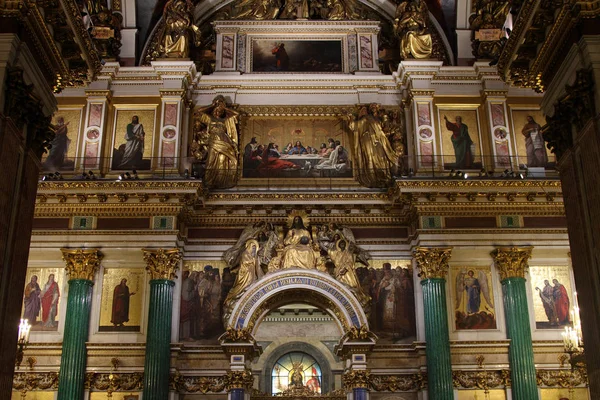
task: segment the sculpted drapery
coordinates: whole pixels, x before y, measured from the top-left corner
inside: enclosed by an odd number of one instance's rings
[[[161,53],[162,57],[171,58],[185,58],[189,57],[190,39],[191,34],[195,46],[199,46],[201,37],[199,28],[193,24],[193,5],[191,1],[187,0],[169,0],[164,8],[165,26],[162,38]]]
[[[433,50],[433,44],[431,35],[428,31],[427,27],[428,23],[428,12],[426,4],[423,0],[408,0],[400,3],[396,9],[395,28],[396,34],[400,40],[400,52],[402,59],[414,58],[418,59],[429,58]]]

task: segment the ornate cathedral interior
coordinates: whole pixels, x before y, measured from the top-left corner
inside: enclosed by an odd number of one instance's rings
[[[521,0],[156,0],[1,0],[0,5],[0,206],[0,398],[32,400],[194,400],[260,400],[322,398],[329,400],[584,400],[600,398],[600,279],[599,256],[600,197],[599,60],[598,3],[585,1]]]

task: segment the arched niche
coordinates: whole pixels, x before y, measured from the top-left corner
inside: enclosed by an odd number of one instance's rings
[[[261,320],[270,311],[281,306],[296,302],[300,302],[312,305],[329,313],[339,326],[341,336],[351,327],[357,327],[368,326],[367,318],[359,302],[349,289],[327,274],[316,270],[288,269],[270,274],[251,285],[236,303],[228,320],[227,325],[236,329],[249,328],[253,336]]]
[[[324,394],[331,391],[333,382],[331,365],[321,351],[314,346],[310,344],[302,342],[289,342],[278,347],[268,354],[262,368],[261,375],[261,386],[261,390],[268,394],[272,393],[272,381],[271,376],[272,370],[275,364],[280,358],[289,353],[296,352],[305,353],[314,358],[321,368],[322,377],[321,388],[321,393]]]

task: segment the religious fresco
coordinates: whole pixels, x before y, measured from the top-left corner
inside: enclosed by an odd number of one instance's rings
[[[378,335],[380,343],[411,341],[416,335],[415,303],[413,269],[409,260],[369,260],[369,266],[359,266],[356,270],[363,291],[371,297],[371,304],[364,310],[369,316],[370,329]]]
[[[293,40],[253,39],[251,42],[251,53],[252,57],[251,68],[252,72],[267,72],[271,73],[283,72],[343,72],[343,49],[341,40]]]
[[[468,109],[446,108],[440,106],[438,111],[441,140],[441,151],[444,169],[466,170],[475,169],[481,169],[482,165],[480,132],[478,114],[476,109]]]
[[[117,109],[116,112],[113,136],[113,146],[111,166],[111,170],[147,170],[151,169],[151,162],[153,155],[153,144],[155,120],[156,111],[154,107],[151,109]]]
[[[518,165],[522,168],[525,166],[530,167],[555,168],[555,157],[547,148],[542,136],[541,129],[541,125],[545,125],[545,118],[541,110],[537,109],[511,109],[513,125],[513,132],[515,132],[515,140],[518,159]]]
[[[284,355],[276,362],[272,370],[271,376],[272,382],[272,395],[292,393],[296,391],[307,390],[316,394],[321,394],[322,374],[321,367],[313,357],[305,353],[299,352],[292,352]]]
[[[451,296],[454,312],[455,324],[456,330],[496,329],[497,325],[495,313],[491,267],[457,267],[453,266],[450,270],[450,281],[453,285],[451,292]]]
[[[99,332],[140,332],[140,328],[142,324],[142,315],[145,286],[146,288],[145,279],[146,273],[144,269],[138,268],[105,268],[102,284],[102,297],[100,315]]]
[[[52,116],[52,124],[54,125],[56,134],[55,137],[51,142],[51,147],[47,153],[42,156],[42,162],[43,170],[52,172],[59,171],[73,171],[75,167],[75,162],[78,150],[78,141],[82,119],[82,108],[61,108]]]
[[[559,389],[555,388],[541,388],[540,391],[541,396],[540,398],[544,400],[590,400],[589,392],[587,388],[572,388],[574,389],[563,388]]]
[[[335,177],[352,177],[351,150],[350,142],[343,123],[339,118],[331,117],[249,117],[242,136],[243,156],[243,177],[249,178],[268,177],[292,177],[296,178]]]
[[[574,305],[573,295],[574,291],[571,285],[571,280],[568,266],[530,266],[529,271],[531,288],[532,292],[535,321],[537,329],[561,329],[572,324],[571,312]]]
[[[61,299],[61,295],[64,291],[64,268],[27,268],[26,283],[24,291],[22,319],[27,319],[32,326],[31,331],[57,331],[59,323],[58,318],[60,303],[65,299]]]

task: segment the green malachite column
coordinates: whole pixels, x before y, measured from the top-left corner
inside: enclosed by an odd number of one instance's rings
[[[89,321],[90,317],[93,280],[102,258],[97,249],[76,250],[66,249],[61,249],[66,266],[66,271],[70,278],[68,282],[69,286],[61,360],[59,375],[58,400],[77,400],[83,398],[87,355],[86,343],[88,339]]]
[[[170,360],[171,326],[173,302],[173,292],[175,273],[179,266],[181,255],[178,249],[143,249],[144,259],[147,264],[146,269],[150,275],[150,299],[146,345],[143,390],[143,400],[163,400],[168,398],[169,388]]]
[[[491,253],[500,276],[503,292],[504,306],[508,338],[510,339],[509,358],[511,373],[511,391],[513,400],[535,400],[539,398],[538,394],[531,333],[525,282],[525,270],[529,267],[527,262],[531,255],[532,247],[520,248],[498,248]]]
[[[449,268],[448,263],[451,253],[451,248],[433,248],[417,247],[413,254],[419,268],[423,293],[425,325],[428,386],[428,398],[438,400],[454,400],[454,393],[451,364],[445,283],[445,278]]]

